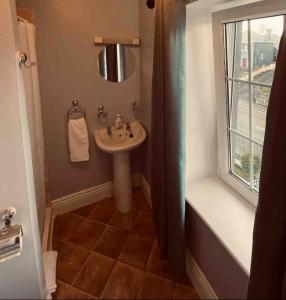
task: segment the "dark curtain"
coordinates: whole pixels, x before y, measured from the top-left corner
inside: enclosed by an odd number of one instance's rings
[[[107,80],[114,82],[118,82],[118,71],[117,52],[117,44],[111,44],[106,46],[106,53],[107,71]]]
[[[248,297],[250,299],[277,299],[286,298],[285,290],[286,286],[285,278],[286,272],[285,268],[286,266],[286,31],[284,28],[284,33],[281,41],[270,99],[268,111],[262,163],[261,180],[259,201],[254,228],[252,261]]]
[[[171,267],[179,276],[183,274],[185,270],[185,238],[184,234],[185,216],[185,191],[184,187],[185,175],[185,39],[186,5],[184,0],[156,0],[156,21],[154,55],[153,87],[152,106],[152,156],[151,179],[151,189],[155,224],[157,232],[158,242],[162,257],[167,258]]]

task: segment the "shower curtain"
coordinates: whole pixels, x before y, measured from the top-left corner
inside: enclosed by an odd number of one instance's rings
[[[32,157],[34,180],[38,215],[40,230],[42,232],[45,219],[46,196],[45,187],[45,170],[44,147],[42,121],[41,104],[39,83],[38,70],[37,63],[27,68],[22,66],[21,72],[23,77],[28,117],[28,122],[30,138]],[[36,47],[36,29],[34,25],[22,19],[19,19],[18,28],[20,48],[20,52],[25,52],[28,56],[27,67],[33,62],[37,62]]]
[[[178,276],[183,276],[185,272],[185,184],[185,93],[186,89],[185,82],[185,38],[186,16],[186,0],[156,0],[156,18],[153,79],[152,112],[152,156],[151,179],[151,189],[154,217],[161,256],[168,258],[169,264]]]
[[[286,299],[286,155],[286,124],[285,120],[286,110],[286,87],[285,83],[286,73],[286,22],[280,45],[268,109],[262,163],[259,200],[256,215],[253,238],[253,244],[252,259],[248,295],[248,299]]]

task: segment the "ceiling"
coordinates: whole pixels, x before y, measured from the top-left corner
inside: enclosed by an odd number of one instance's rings
[[[190,3],[189,6],[195,8],[203,8],[213,10],[218,10],[245,5],[256,2],[262,1],[264,0],[200,0],[193,3]]]

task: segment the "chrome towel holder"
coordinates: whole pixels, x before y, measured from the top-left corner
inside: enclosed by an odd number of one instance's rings
[[[27,63],[28,59],[28,55],[24,52],[18,52],[18,60],[20,68],[23,66],[26,68],[30,68],[36,65],[36,62],[32,62],[28,65]]]
[[[72,101],[72,107],[70,110],[68,110],[67,116],[68,120],[71,119],[79,119],[83,117],[86,118],[86,111],[80,106],[79,105],[79,101],[77,100]]]

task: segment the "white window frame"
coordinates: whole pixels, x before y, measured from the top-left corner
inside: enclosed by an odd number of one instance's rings
[[[257,206],[259,196],[231,174],[230,175],[229,156],[228,121],[227,106],[228,101],[227,97],[228,97],[226,86],[225,73],[225,57],[224,34],[224,24],[232,22],[249,20],[259,18],[275,16],[286,14],[286,0],[276,1],[274,3],[257,3],[250,5],[235,8],[220,12],[213,13],[213,29],[214,51],[215,82],[216,88],[217,114],[218,144],[218,175],[232,188],[242,195],[244,199],[245,199],[255,207]]]

